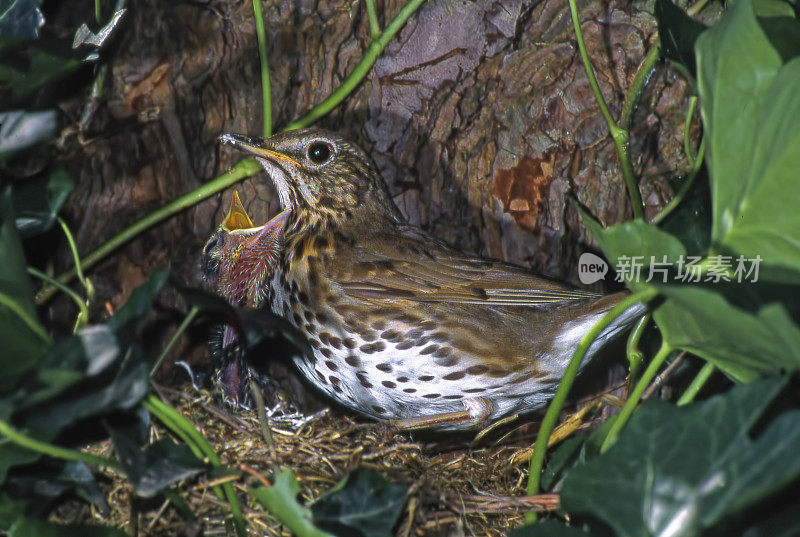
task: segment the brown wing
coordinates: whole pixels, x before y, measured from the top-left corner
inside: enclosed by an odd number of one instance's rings
[[[432,303],[439,303],[532,306],[596,298],[601,295],[578,289],[574,289],[535,275],[521,268],[505,263],[483,259],[461,253],[423,234],[414,228],[408,228],[401,237],[376,235],[366,248],[363,242],[351,249],[347,248],[337,252],[339,272],[331,275],[345,294],[357,299],[400,299]],[[342,254],[350,258],[343,264]]]

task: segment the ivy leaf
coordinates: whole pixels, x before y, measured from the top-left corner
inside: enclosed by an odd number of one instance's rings
[[[736,387],[729,392],[682,408],[660,401],[647,401],[631,419],[614,446],[604,454],[572,469],[565,479],[561,497],[563,509],[574,515],[580,513],[608,524],[621,537],[668,535],[676,537],[697,535],[707,528],[716,527],[800,478],[800,459],[797,455],[797,447],[800,443],[800,410],[788,410],[765,425],[753,439],[750,432],[786,384],[786,378],[759,381]]]
[[[352,472],[342,480],[312,505],[314,520],[320,527],[341,537],[347,536],[358,537],[391,537],[393,528],[405,503],[408,487],[391,483],[376,472],[362,467]]]

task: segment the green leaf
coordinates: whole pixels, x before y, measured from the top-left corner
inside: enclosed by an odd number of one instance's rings
[[[97,58],[96,53],[87,55],[71,49],[70,42],[65,40],[57,40],[53,42],[38,42],[25,48],[23,53],[18,50],[7,51],[0,59],[0,83],[8,84],[18,98],[24,96],[43,85],[54,82]]]
[[[39,28],[44,24],[44,17],[39,7],[41,0],[0,0],[0,39],[9,38],[25,39],[38,37]]]
[[[54,225],[59,211],[70,194],[75,189],[75,183],[64,169],[55,169],[47,177],[27,182],[14,190],[14,203],[16,218],[16,225],[21,235],[25,238],[47,231]]]
[[[368,537],[391,537],[393,528],[396,523],[405,503],[408,490],[407,486],[390,483],[375,471],[362,467],[352,472],[314,503],[311,507],[315,523],[321,528],[339,536]]]
[[[254,489],[250,491],[257,501],[277,518],[293,533],[307,537],[332,537],[331,535],[315,527],[311,520],[311,513],[307,508],[300,505],[296,498],[300,491],[295,475],[291,469],[285,469],[276,474],[272,486]]]
[[[709,144],[707,158],[711,179],[713,211],[712,240],[724,249],[753,258],[760,254],[770,264],[796,270],[800,267],[800,216],[794,208],[794,200],[800,199],[800,183],[796,179],[796,170],[800,168],[800,124],[794,119],[800,115],[800,58],[784,64],[757,21],[750,0],[733,3],[718,25],[701,34],[696,45],[699,74],[698,80],[702,114]]]
[[[169,272],[167,269],[152,271],[147,282],[134,289],[125,305],[116,312],[107,323],[108,327],[119,336],[123,334],[127,337],[133,337],[140,329],[145,316],[150,309],[156,297],[165,284],[169,276]]]
[[[0,273],[0,330],[0,339],[3,343],[3,351],[0,355],[0,369],[3,373],[0,377],[0,393],[13,387],[23,375],[32,369],[47,346],[43,329],[37,319],[33,296],[33,291],[27,272],[23,249],[16,230],[12,205],[10,188],[6,188],[0,195]]]
[[[165,438],[147,446],[142,450],[134,440],[120,430],[109,428],[114,448],[128,478],[139,496],[152,497],[165,488],[183,479],[193,476],[205,469],[205,465],[192,452],[185,444],[177,444],[169,438]]]
[[[659,401],[647,401],[632,418],[615,445],[604,454],[570,471],[565,480],[561,497],[563,508],[573,515],[582,514],[601,520],[613,528],[619,537],[661,535],[682,536],[697,535],[707,528],[717,527],[724,519],[735,516],[791,483],[800,476],[800,457],[796,454],[800,441],[800,411],[794,410],[785,413],[766,425],[754,440],[748,435],[786,383],[786,379],[771,379],[738,386],[727,393],[702,402],[680,407]]]
[[[655,6],[655,15],[658,22],[659,33],[662,43],[662,55],[666,58],[685,66],[689,73],[694,77],[696,76],[696,64],[694,54],[694,43],[706,27],[690,17],[670,0],[657,0]]]
[[[60,525],[37,519],[27,518],[23,518],[14,525],[9,533],[9,537],[29,537],[33,536],[40,537],[129,537],[125,532],[116,528],[106,526],[72,525]]]
[[[6,531],[12,526],[14,522],[22,517],[26,510],[28,503],[27,499],[22,499],[13,496],[3,491],[0,491],[0,530]]]
[[[0,160],[5,156],[26,148],[53,137],[57,131],[57,114],[55,110],[32,111],[18,110],[0,112]]]
[[[737,380],[746,382],[782,370],[800,370],[800,329],[795,325],[782,305],[777,303],[765,305],[754,315],[732,305],[716,292],[700,287],[681,285],[660,285],[658,290],[669,298],[655,310],[654,317],[662,332],[663,337],[671,346],[692,352],[714,364],[727,374]]]

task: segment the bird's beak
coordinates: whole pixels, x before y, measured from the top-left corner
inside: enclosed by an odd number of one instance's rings
[[[255,227],[253,223],[247,214],[238,196],[238,192],[234,190],[230,208],[225,218],[222,223],[222,226],[226,231],[231,232],[240,229],[247,229]]]
[[[276,162],[290,163],[299,168],[301,164],[294,159],[280,152],[269,149],[269,139],[265,139],[257,137],[251,137],[238,134],[229,133],[221,135],[218,139],[221,143],[232,146],[246,153],[262,159],[267,159]]]

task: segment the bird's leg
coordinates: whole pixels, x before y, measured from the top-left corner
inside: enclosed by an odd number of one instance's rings
[[[462,428],[467,428],[478,425],[486,420],[490,415],[493,409],[493,406],[489,398],[468,398],[463,401],[465,409],[461,411],[435,414],[413,418],[389,420],[390,424],[400,430],[414,430],[428,428],[448,426],[458,426]]]

